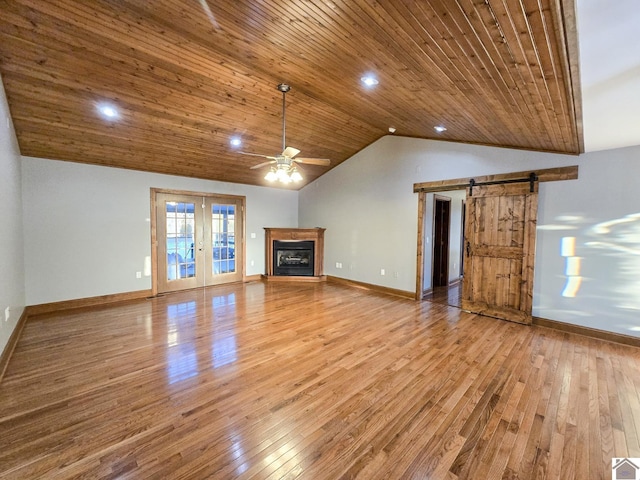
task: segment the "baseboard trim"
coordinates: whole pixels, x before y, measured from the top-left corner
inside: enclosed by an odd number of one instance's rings
[[[592,328],[567,323],[553,320],[546,319],[539,317],[532,317],[532,324],[557,330],[569,333],[573,333],[601,340],[613,342],[636,347],[640,347],[640,338],[613,332],[610,332]]]
[[[264,281],[269,282],[296,282],[317,283],[326,281],[327,277],[325,275],[319,276],[283,276],[265,275],[260,276]]]
[[[398,296],[415,300],[415,292],[411,292],[362,282],[331,276],[327,276],[327,281],[331,283],[341,284],[342,285],[370,290],[375,292]]]
[[[11,357],[21,335],[24,327],[27,321],[28,315],[27,309],[25,308],[18,321],[0,357],[0,383],[1,383],[9,363]]]
[[[109,304],[142,299],[152,296],[152,289],[142,290],[115,294],[111,294],[93,297],[47,303],[34,305],[26,307],[28,316],[32,316],[56,312],[73,309],[100,306]]]
[[[153,293],[152,288],[143,290],[120,293],[62,301],[27,306],[26,310],[29,316],[58,312],[66,310],[99,306],[115,303],[137,300],[152,297]],[[242,283],[245,283],[262,280],[262,276],[258,273],[257,275],[247,276],[243,278]]]

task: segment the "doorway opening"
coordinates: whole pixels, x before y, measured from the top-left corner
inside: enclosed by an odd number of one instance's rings
[[[424,196],[426,218],[432,217],[431,230],[427,229],[424,233],[425,262],[424,271],[423,299],[436,303],[457,307],[461,307],[461,287],[460,283],[461,271],[460,258],[462,254],[461,248],[463,244],[462,233],[462,207],[464,203],[464,191],[458,190],[452,190]]]
[[[449,282],[449,252],[451,212],[451,198],[436,195],[434,196],[433,245],[432,282],[432,288],[448,286]]]

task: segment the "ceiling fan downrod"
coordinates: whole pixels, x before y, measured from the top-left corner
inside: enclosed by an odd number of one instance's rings
[[[282,151],[286,150],[286,119],[285,115],[286,105],[286,93],[292,88],[288,84],[282,83],[277,85],[277,89],[283,94],[282,101],[283,105],[282,110],[283,111],[282,118],[282,130],[283,134],[282,139]]]

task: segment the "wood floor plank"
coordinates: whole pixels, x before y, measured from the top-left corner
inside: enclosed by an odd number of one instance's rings
[[[616,386],[615,391],[618,392],[618,397],[620,404],[623,425],[622,430],[624,434],[626,442],[629,457],[636,457],[640,456],[640,444],[634,419],[634,415],[633,402],[634,404],[633,394],[627,387],[627,376],[622,372],[623,364],[616,358],[612,359],[613,371]],[[640,412],[636,412],[637,416]]]
[[[255,282],[189,291],[121,304],[42,315],[28,320],[0,386],[0,477],[11,479],[39,478],[314,479],[380,479],[431,478],[455,480],[477,478],[551,479],[606,478],[612,457],[640,456],[640,353],[637,348],[600,341],[536,326],[525,326],[467,313],[444,304],[421,302],[334,284],[269,283]]]

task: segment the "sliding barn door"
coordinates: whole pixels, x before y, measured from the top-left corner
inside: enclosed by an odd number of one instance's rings
[[[471,190],[467,189],[465,235],[465,253],[462,308],[472,312],[526,324],[531,324],[537,212],[538,183],[523,183],[475,186]]]

